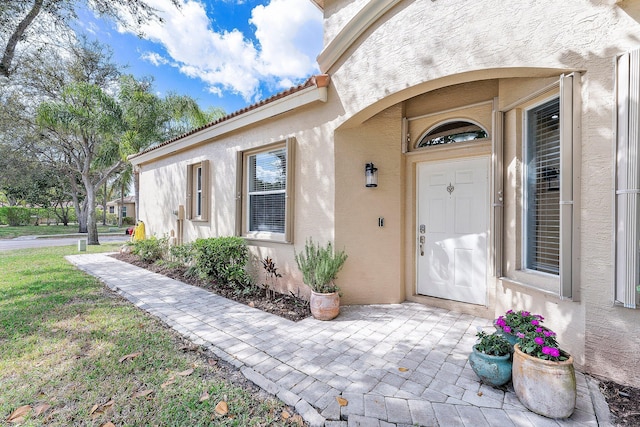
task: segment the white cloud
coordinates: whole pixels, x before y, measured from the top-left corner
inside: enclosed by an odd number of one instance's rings
[[[261,49],[259,55],[261,70],[264,75],[271,75],[281,79],[288,78],[299,78],[317,71],[315,60],[321,46],[322,23],[320,13],[316,7],[308,0],[272,0],[268,5],[258,6],[253,9],[250,22],[256,26],[256,36],[259,41]]]
[[[143,52],[141,55],[141,59],[145,60],[151,63],[156,66],[164,65],[169,63],[169,60],[168,60],[159,54],[155,52],[147,51],[148,52]]]
[[[321,12],[308,0],[272,0],[268,5],[254,7],[250,21],[256,28],[255,37],[259,42],[257,47],[248,36],[235,29],[228,29],[217,32],[213,30],[204,6],[196,0],[184,0],[180,9],[172,7],[169,0],[149,0],[151,4],[159,10],[164,22],[149,22],[140,28],[146,38],[163,46],[169,58],[163,57],[156,53],[147,53],[143,58],[157,65],[171,63],[187,76],[200,79],[207,84],[209,92],[221,94],[226,91],[242,95],[246,101],[256,100],[260,95],[260,85],[265,82],[274,83],[279,88],[291,86],[293,81],[302,79],[318,71],[314,56],[320,51],[322,33]],[[119,31],[128,31],[120,26]]]

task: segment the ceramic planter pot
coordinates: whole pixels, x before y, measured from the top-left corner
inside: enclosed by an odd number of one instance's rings
[[[479,351],[478,351],[474,345],[472,352],[469,357],[469,361],[472,368],[476,374],[480,378],[483,383],[493,386],[500,386],[505,384],[511,380],[512,371],[511,354],[500,356],[489,355]]]
[[[496,333],[502,336],[510,343],[512,347],[517,343],[518,339],[518,337],[514,334],[504,332],[499,326],[494,325],[496,329]]]
[[[312,290],[310,298],[310,309],[313,317],[319,320],[332,320],[339,315],[340,299],[338,292],[328,293],[317,293]]]
[[[565,354],[569,358],[565,361],[549,361],[536,358],[522,352],[517,344],[514,347],[512,376],[514,390],[521,403],[531,411],[549,418],[568,418],[574,412],[576,400],[576,380],[572,356]]]

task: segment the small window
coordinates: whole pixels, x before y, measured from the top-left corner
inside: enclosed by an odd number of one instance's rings
[[[429,131],[421,138],[416,146],[418,148],[469,141],[488,138],[488,133],[478,125],[465,121],[455,121],[439,125]]]
[[[208,221],[208,209],[209,203],[207,199],[210,192],[208,184],[209,170],[209,162],[207,160],[187,166],[187,201],[186,205],[187,213],[187,218],[196,221]]]
[[[121,212],[122,218],[128,217],[127,216],[127,207],[125,206],[123,206],[121,210]]]
[[[559,97],[527,112],[526,121],[527,130],[525,160],[525,235],[525,268],[537,271],[558,275],[560,270],[560,195],[559,190],[560,168],[560,108]]]
[[[289,241],[291,237],[289,231],[291,223],[292,201],[290,194],[292,187],[292,178],[293,139],[286,142],[258,150],[241,153],[240,166],[242,170],[241,192],[242,196],[241,201],[242,222],[239,226],[239,234],[250,238]]]
[[[115,207],[113,206],[109,206],[109,213],[114,214],[115,212]]]

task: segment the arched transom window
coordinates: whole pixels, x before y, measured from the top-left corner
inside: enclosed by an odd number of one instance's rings
[[[487,138],[488,134],[483,128],[476,124],[466,121],[462,121],[458,120],[438,125],[429,130],[421,137],[415,147],[418,148],[468,141]]]

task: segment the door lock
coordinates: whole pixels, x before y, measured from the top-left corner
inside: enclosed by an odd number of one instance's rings
[[[420,256],[424,256],[424,246],[425,240],[426,240],[424,235],[420,235],[422,236],[419,236],[419,244]]]

